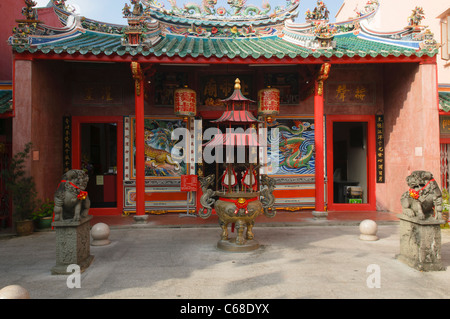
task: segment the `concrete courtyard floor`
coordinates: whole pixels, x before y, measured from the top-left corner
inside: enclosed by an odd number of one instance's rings
[[[173,299],[258,299],[329,298],[336,299],[359,298],[445,299],[450,297],[450,270],[435,272],[420,272],[398,261],[395,257],[399,252],[399,232],[398,221],[377,226],[379,240],[370,242],[359,240],[359,227],[353,224],[339,225],[318,222],[302,226],[255,226],[254,233],[261,246],[258,250],[244,253],[234,253],[219,251],[215,246],[219,238],[220,231],[218,226],[190,227],[154,227],[143,225],[111,228],[111,244],[104,246],[91,246],[91,253],[94,257],[93,263],[81,276],[81,288],[68,288],[67,283],[68,276],[51,275],[51,269],[55,264],[55,232],[36,232],[26,237],[4,237],[0,239],[0,288],[10,285],[19,285],[28,290],[32,299],[78,299],[85,298],[114,299],[118,298]],[[450,229],[442,229],[442,262],[445,267],[450,266]],[[369,288],[373,276],[379,274],[379,288]]]

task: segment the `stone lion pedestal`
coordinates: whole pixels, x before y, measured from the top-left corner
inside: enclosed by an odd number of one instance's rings
[[[442,271],[446,268],[442,265],[441,258],[441,231],[440,226],[445,221],[433,218],[431,219],[422,220],[402,214],[397,216],[400,218],[400,253],[396,258],[411,267],[421,271]]]
[[[89,221],[93,218],[91,214],[76,221],[70,220],[56,221],[52,223],[56,232],[56,264],[51,271],[52,275],[67,275],[73,272],[67,272],[67,267],[72,264],[77,264],[80,268],[81,273],[88,268],[92,262],[94,257],[90,253],[90,225]]]

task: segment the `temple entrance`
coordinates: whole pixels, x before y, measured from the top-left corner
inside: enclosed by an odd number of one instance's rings
[[[122,195],[122,181],[118,179],[122,171],[122,122],[111,119],[97,119],[93,118],[89,121],[82,118],[75,118],[73,123],[74,129],[78,131],[74,136],[74,148],[73,167],[85,170],[89,177],[89,182],[86,191],[88,192],[91,203],[91,207],[90,214],[104,215],[117,214],[121,213],[123,204]]]
[[[331,116],[327,121],[327,159],[328,181],[328,210],[375,210],[374,198],[374,190],[375,186],[373,178],[374,162],[373,158],[374,150],[371,146],[373,143],[373,128],[373,119],[366,119],[367,116]]]

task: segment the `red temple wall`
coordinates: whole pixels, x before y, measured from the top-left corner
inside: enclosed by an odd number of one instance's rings
[[[436,66],[432,64],[394,64],[385,66],[384,79],[385,120],[386,178],[386,184],[377,184],[377,203],[379,207],[401,213],[400,197],[408,188],[405,179],[413,170],[424,170],[432,172],[437,182],[440,183],[439,148],[439,134],[436,77]]]
[[[64,72],[61,72],[63,62],[51,63],[43,61],[37,61],[33,63],[32,75],[33,79],[32,96],[32,128],[31,132],[32,136],[33,148],[32,172],[35,177],[38,194],[43,198],[52,198],[63,173],[63,156],[62,152],[63,136],[63,124],[62,117],[64,113],[65,95],[65,89]]]
[[[24,5],[23,1],[11,0],[2,0],[0,3],[0,69],[0,81],[12,81],[12,51],[11,47],[7,42],[8,38],[11,36],[13,27],[17,24],[14,20],[24,18],[21,14],[21,9]]]

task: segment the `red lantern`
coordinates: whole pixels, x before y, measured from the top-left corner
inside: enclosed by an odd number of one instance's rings
[[[196,115],[196,93],[194,90],[190,89],[186,86],[185,87],[175,90],[174,97],[174,111],[175,115],[187,118],[188,117],[192,117]]]
[[[269,87],[258,92],[258,115],[266,117],[269,122],[272,116],[279,114],[280,104],[280,92],[278,89]]]

